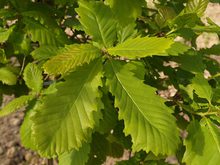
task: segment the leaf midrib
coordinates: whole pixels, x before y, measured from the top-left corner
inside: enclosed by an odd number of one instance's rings
[[[212,136],[214,140],[217,145],[217,149],[220,155],[220,145],[218,141],[218,139],[216,139],[215,134],[211,125],[207,119],[206,118],[206,122],[208,126]]]
[[[141,114],[143,115],[150,125],[160,132],[158,129],[159,128],[157,128],[149,121],[148,117],[146,117],[144,113],[143,113],[141,109],[133,99],[130,94],[126,89],[121,81],[118,77],[117,74],[117,70],[116,72],[112,64],[113,63],[111,63],[114,73],[117,79],[121,85],[124,90],[135,105]]]
[[[55,140],[56,140],[57,135],[60,131],[60,130],[65,122],[67,120],[62,120],[65,118],[66,118],[69,113],[72,109],[72,108],[77,100],[78,100],[79,97],[81,92],[82,92],[82,90],[85,86],[85,83],[81,83],[84,84],[84,85],[81,86],[78,91],[80,91],[77,93],[79,93],[70,107],[71,107],[70,109],[65,111],[65,114],[64,114],[62,119],[60,125],[59,123],[59,128],[58,126],[57,130],[53,136],[51,136],[51,143]],[[84,82],[88,82],[89,79],[91,79],[91,75],[94,74],[93,72],[96,68],[98,65],[94,65],[90,72],[88,77],[84,80]],[[51,146],[50,145],[48,146],[47,147],[47,148]],[[83,133],[84,135],[84,132]]]
[[[83,4],[83,6],[81,3],[81,7],[82,6],[86,9],[91,12],[91,13],[95,19],[95,21],[97,25],[99,31],[98,31],[100,35],[102,40],[105,47],[107,47],[107,45],[104,37],[103,30],[102,32],[101,27],[98,21],[98,19],[95,13],[89,8]]]

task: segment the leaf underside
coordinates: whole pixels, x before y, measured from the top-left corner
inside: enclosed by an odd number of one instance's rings
[[[95,47],[89,44],[80,45],[78,44],[72,44],[74,45],[69,45],[62,49],[58,51],[57,55],[53,57],[44,64],[43,67],[46,73],[51,74],[57,75],[60,74],[64,74],[68,72],[72,71],[78,66],[80,66],[86,63],[88,63],[101,55],[101,51]]]

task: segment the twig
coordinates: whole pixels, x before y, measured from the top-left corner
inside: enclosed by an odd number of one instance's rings
[[[48,159],[47,164],[49,165],[53,165],[53,159]]]

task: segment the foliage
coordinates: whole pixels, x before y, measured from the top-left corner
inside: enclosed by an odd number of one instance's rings
[[[209,48],[198,50],[196,42],[197,37],[204,32],[220,34],[220,27],[207,17],[207,25],[200,20],[203,15],[209,2],[220,3],[218,0],[175,0],[171,1],[163,0],[153,1],[153,5],[147,0],[36,0],[0,0],[0,96],[14,94],[16,98],[0,109],[0,116],[2,117],[19,110],[24,109],[25,116],[20,131],[22,145],[37,152],[43,157],[49,158],[58,158],[60,165],[69,165],[102,164],[108,156],[119,158],[123,155],[124,151],[132,153],[127,161],[120,161],[116,164],[169,164],[165,161],[168,156],[175,156],[180,164],[196,165],[217,164],[220,160],[220,69],[219,65],[212,55],[220,55],[220,43]],[[164,98],[161,97],[161,91],[166,90],[172,86],[178,91]],[[203,76],[205,71],[211,73],[208,78]],[[182,42],[175,39],[182,38]],[[169,63],[176,63],[175,67]],[[165,76],[161,76],[162,72]]]

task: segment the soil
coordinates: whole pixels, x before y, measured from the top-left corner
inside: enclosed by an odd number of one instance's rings
[[[0,165],[43,165],[47,164],[47,160],[41,158],[35,153],[22,147],[19,137],[19,129],[23,119],[23,112],[17,112],[7,117],[1,118],[0,119]],[[214,44],[219,43],[219,38],[214,34],[203,33],[198,39],[197,42],[199,46],[199,48],[209,47],[213,45]],[[220,5],[210,3],[207,10],[206,11],[206,17],[210,17],[216,24],[220,25]],[[104,164],[107,165],[112,165],[114,164],[114,160],[108,157],[108,161]],[[12,97],[11,96],[8,96],[4,97],[4,104],[8,102]],[[126,155],[122,159],[126,159]]]

